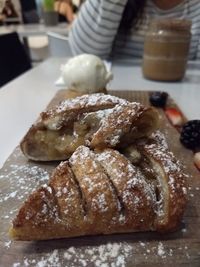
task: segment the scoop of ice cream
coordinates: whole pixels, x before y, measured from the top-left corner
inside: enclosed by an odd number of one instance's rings
[[[61,67],[62,75],[64,81],[67,87],[74,90],[85,93],[93,93],[98,92],[105,88],[107,84],[113,77],[112,73],[107,70],[105,65],[103,61],[98,57],[94,55],[87,54],[83,54],[69,59],[65,65]]]

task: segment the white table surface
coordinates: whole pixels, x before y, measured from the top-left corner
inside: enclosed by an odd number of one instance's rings
[[[0,89],[0,121],[1,125],[0,138],[0,168],[7,158],[18,144],[31,125],[36,119],[41,111],[44,110],[48,103],[53,97],[58,89],[54,83],[60,75],[60,67],[67,59],[55,58],[50,58],[50,59],[19,77]],[[186,74],[185,78],[182,82],[172,83],[156,82],[145,80],[142,76],[140,67],[136,65],[127,65],[116,63],[112,66],[114,77],[108,88],[118,90],[126,89],[133,90],[163,90],[169,93],[174,99],[188,118],[189,119],[200,119],[200,70],[195,68],[189,68]]]
[[[36,36],[46,35],[48,31],[49,32],[55,32],[61,34],[67,35],[68,31],[68,24],[66,23],[61,23],[55,26],[47,26],[43,24],[26,24],[12,25],[0,26],[0,35],[8,33],[15,31],[18,33],[21,38],[25,37]]]

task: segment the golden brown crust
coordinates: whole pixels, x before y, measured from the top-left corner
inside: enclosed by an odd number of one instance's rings
[[[11,229],[10,234],[12,238],[23,240],[36,240],[57,238],[61,238],[84,235],[105,234],[153,230],[161,232],[166,232],[175,230],[179,225],[182,218],[186,203],[186,177],[179,163],[168,149],[163,136],[160,132],[156,132],[149,138],[137,144],[138,152],[142,154],[139,160],[143,159],[147,165],[136,163],[136,167],[124,156],[117,151],[109,148],[102,150],[91,151],[88,147],[80,146],[73,154],[68,162],[62,162],[54,171],[48,185],[42,187],[33,193],[20,209]],[[153,175],[148,169],[153,169]]]
[[[158,183],[159,197],[157,211],[156,229],[159,231],[171,231],[176,229],[180,223],[186,206],[187,198],[186,199],[187,191],[186,176],[183,171],[182,167],[180,163],[169,150],[165,140],[164,135],[157,131],[151,135],[147,143],[142,144],[142,150],[145,156],[147,156],[151,162],[158,179]]]
[[[22,207],[19,212],[17,216],[13,222],[13,228],[14,229],[10,230],[15,237],[16,234],[16,239],[20,239],[31,240],[31,236],[37,239],[40,239],[40,235],[46,237],[49,232],[55,228],[56,222],[55,218],[59,218],[59,211],[54,194],[52,194],[52,188],[48,186],[49,187],[42,187],[32,194],[31,194],[29,198]]]
[[[87,147],[81,146],[76,151],[70,159],[71,170],[67,162],[63,162],[56,168],[48,185],[39,189],[31,195],[21,208],[16,218],[10,231],[10,234],[14,239],[27,240],[49,239],[82,235],[107,234],[119,232],[126,232],[152,229],[152,223],[154,216],[151,189],[145,189],[149,192],[142,205],[139,204],[145,193],[144,186],[139,179],[138,183],[135,170],[129,170],[130,166],[124,157],[117,152],[115,156],[116,161],[113,166],[116,165],[119,160],[123,160],[122,164],[125,169],[124,181],[114,182],[111,176],[108,176],[106,169],[99,157]],[[109,150],[111,156],[115,154],[114,150]],[[130,172],[132,179],[125,177]],[[149,216],[147,221],[146,219],[147,214]]]
[[[68,159],[78,146],[85,145],[95,148],[100,148],[120,146],[132,142],[137,138],[147,136],[158,127],[158,113],[152,108],[147,108],[139,103],[131,103],[123,99],[112,96],[101,94],[94,94],[92,95],[86,95],[73,99],[68,99],[55,108],[51,110],[42,113],[40,120],[33,125],[21,142],[21,147],[22,151],[27,158],[38,161],[42,161],[61,160]]]
[[[155,211],[155,195],[152,189],[146,181],[144,177],[137,167],[133,166],[129,160],[117,151],[112,149],[106,149],[100,152],[96,152],[96,157],[105,170],[115,188],[122,207],[121,222],[123,226],[131,230],[137,229],[141,231],[154,230]],[[148,220],[145,219],[148,218]]]
[[[133,102],[134,103],[129,103],[125,105],[116,105],[113,110],[103,121],[100,127],[96,133],[94,133],[93,137],[90,144],[91,148],[99,148],[114,147],[117,145],[124,143],[127,145],[129,141],[130,143],[137,138],[146,137],[152,133],[152,131],[158,127],[158,115],[156,111],[152,108],[147,108],[139,103]]]
[[[57,200],[57,204],[59,208],[60,220],[63,222],[61,223],[66,225],[70,228],[80,228],[85,214],[85,208],[82,194],[78,184],[72,170],[69,166],[67,162],[62,162],[56,169],[52,175],[52,177],[48,185],[54,190],[54,194]]]
[[[79,191],[77,183],[75,181],[72,171],[69,167],[67,162],[63,162],[56,168],[48,185],[40,188],[31,194],[28,200],[23,205],[13,223],[13,227],[10,231],[10,233],[15,239],[24,240],[37,240],[57,238],[62,238],[67,232],[69,236],[76,236],[77,234],[82,235],[86,234],[82,225],[84,222],[84,213],[85,213],[81,195]]]
[[[80,146],[75,152],[69,160],[70,165],[78,182],[85,200],[86,212],[85,220],[90,228],[97,233],[105,233],[110,232],[110,228],[113,229],[117,221],[119,221],[120,211],[120,204],[118,200],[117,196],[110,181],[99,162],[95,159],[95,155],[88,147]]]
[[[112,96],[100,93],[96,93],[98,94],[82,95],[82,96],[71,99],[69,99],[62,101],[59,105],[52,109],[41,113],[41,123],[49,129],[53,130],[57,130],[68,124],[68,123],[76,120],[79,114],[87,113],[110,108],[114,107],[116,104],[123,103],[127,103],[127,101],[114,96]]]

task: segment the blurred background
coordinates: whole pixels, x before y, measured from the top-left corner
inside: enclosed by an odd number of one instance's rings
[[[35,66],[42,61],[49,57],[52,53],[56,56],[56,52],[60,51],[60,45],[58,44],[59,49],[56,51],[49,51],[55,47],[54,41],[58,42],[63,40],[63,38],[67,40],[68,30],[80,7],[83,1],[79,0],[56,0],[58,1],[50,0],[0,0],[0,43],[1,53],[8,53],[7,58],[9,55],[9,51],[4,51],[9,47],[5,44],[10,41],[7,35],[15,33],[15,39],[18,38],[23,46],[24,46],[27,54],[30,59],[31,66]],[[3,38],[7,38],[7,42],[4,42],[4,47],[1,46]],[[14,42],[11,49],[15,49]],[[66,55],[70,53],[70,51],[66,51]],[[53,44],[48,44],[52,41]]]

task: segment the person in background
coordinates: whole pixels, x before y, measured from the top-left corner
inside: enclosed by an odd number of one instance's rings
[[[36,0],[36,5],[37,11],[39,18],[42,18],[43,14],[43,0]]]
[[[73,23],[69,35],[69,41],[71,49],[74,55],[84,53],[91,53],[99,56],[102,58],[116,57],[125,59],[134,57],[141,58],[143,54],[144,37],[150,21],[156,18],[183,18],[191,20],[192,24],[191,33],[192,33],[191,44],[189,55],[190,60],[200,59],[200,0],[115,0],[87,0],[82,6],[76,19]]]
[[[0,0],[0,26],[3,25],[3,24],[5,17],[2,13],[4,6],[5,2],[4,4],[5,1],[4,0]]]
[[[4,4],[4,6],[1,13],[2,23],[5,19],[10,18],[18,18],[19,16],[16,10],[14,5],[11,0],[6,0]],[[8,22],[6,22],[6,24],[11,24]]]
[[[37,8],[35,0],[20,0],[21,7],[22,13],[23,22],[26,24],[31,23],[39,23],[39,17],[37,12]]]
[[[85,0],[72,0],[73,8],[74,12],[77,13],[78,13],[79,10],[84,1]]]
[[[55,11],[58,12],[59,16],[59,22],[67,22],[72,23],[72,22],[74,18],[74,14],[72,2],[69,0],[58,0],[56,1],[55,2]]]

